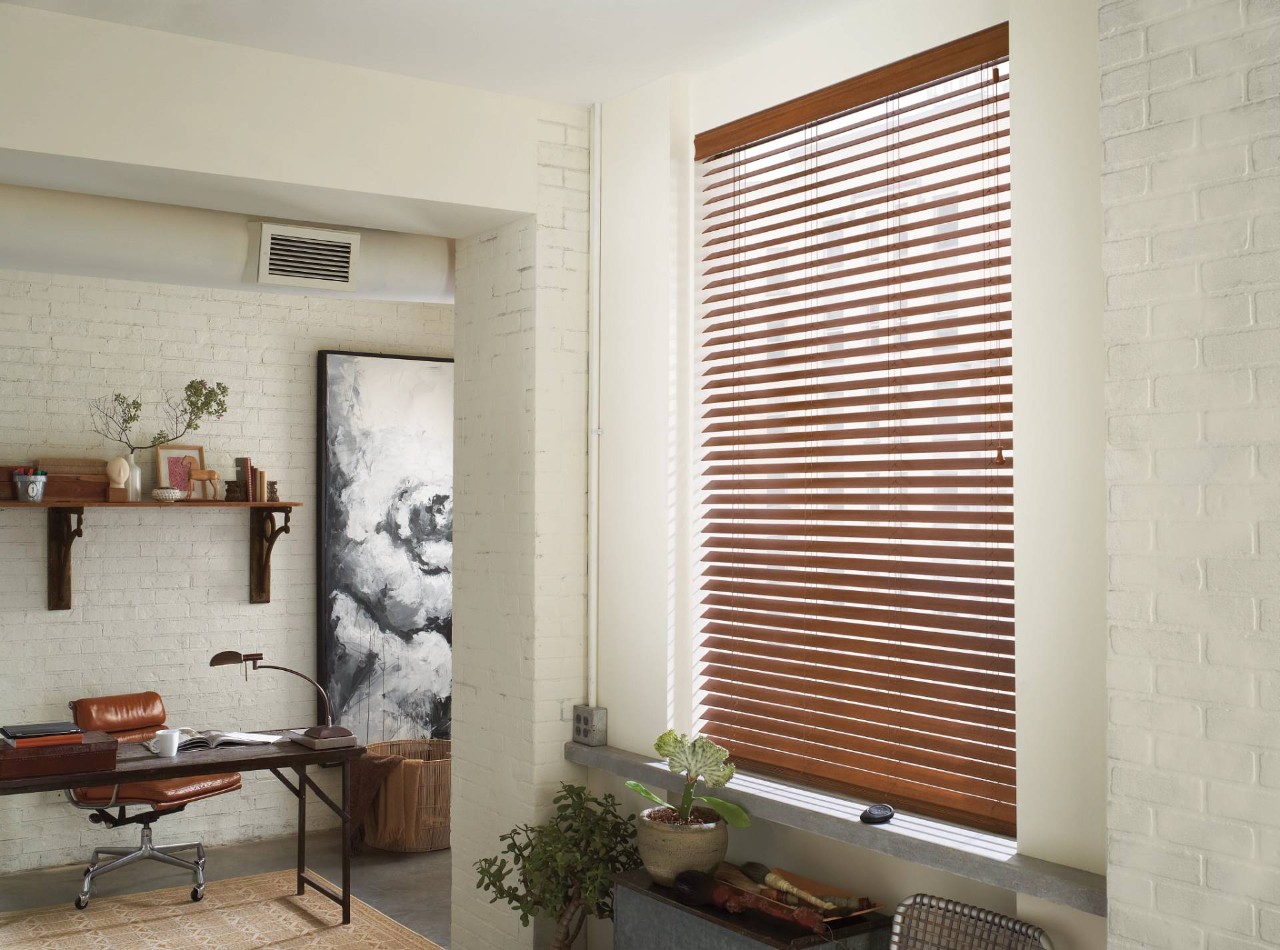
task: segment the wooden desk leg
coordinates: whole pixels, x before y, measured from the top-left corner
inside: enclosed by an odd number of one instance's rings
[[[306,870],[306,813],[307,787],[305,779],[306,767],[294,768],[298,776],[298,821],[297,844],[297,893],[300,897],[305,893],[304,876]]]
[[[350,759],[344,759],[341,766],[342,774],[342,883],[342,900],[343,924],[349,924],[351,920],[351,882],[350,878],[351,850],[350,804]]]

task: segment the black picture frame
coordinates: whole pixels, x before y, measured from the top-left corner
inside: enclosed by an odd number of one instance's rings
[[[349,359],[401,361],[454,365],[454,359],[407,354],[344,350],[319,350],[316,356],[316,531],[315,546],[317,679],[330,695],[335,724],[348,725],[363,742],[404,736],[375,735],[361,723],[343,722],[345,705],[340,683],[335,682],[334,673],[342,651],[334,635],[332,609],[335,585],[330,582],[335,568],[331,543],[335,524],[342,515],[333,482],[335,460],[331,445],[331,370],[334,360]],[[452,651],[452,599],[450,591],[447,628],[444,632],[450,655]],[[449,512],[448,536],[450,551],[452,544],[451,510],[453,486],[451,470],[449,480]],[[442,730],[425,730],[434,738],[450,738],[448,725]],[[452,386],[450,386],[450,441],[452,436]],[[447,722],[451,722],[451,688],[448,699]],[[317,698],[319,717],[323,717],[323,703]],[[451,553],[449,574],[451,579]]]

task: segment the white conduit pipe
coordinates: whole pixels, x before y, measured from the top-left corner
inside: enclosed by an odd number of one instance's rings
[[[597,706],[598,679],[599,601],[599,471],[600,409],[600,314],[601,134],[601,103],[595,102],[591,110],[590,168],[588,359],[588,431],[587,456],[588,466],[587,511],[586,669],[587,705]]]

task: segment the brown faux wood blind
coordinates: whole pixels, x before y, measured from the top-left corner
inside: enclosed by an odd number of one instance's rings
[[[740,763],[1006,834],[1015,830],[1009,123],[1007,29],[1002,26],[698,136],[702,191],[701,452],[701,560],[696,709],[699,730],[726,745]]]

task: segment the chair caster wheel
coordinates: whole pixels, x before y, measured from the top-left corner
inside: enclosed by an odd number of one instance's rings
[[[194,887],[189,895],[192,902],[198,902],[202,900],[204,896],[204,891],[203,887]]]
[[[87,908],[89,902],[88,899],[82,896],[77,896],[74,901],[74,905],[77,910],[83,910]]]

